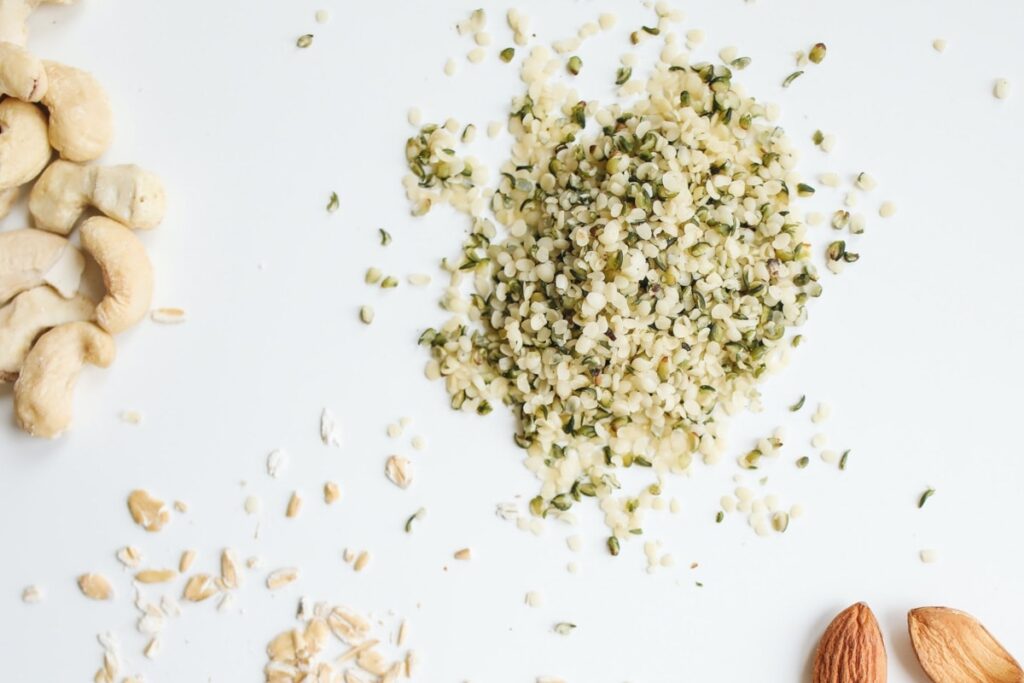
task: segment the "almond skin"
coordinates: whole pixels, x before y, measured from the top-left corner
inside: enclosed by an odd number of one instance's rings
[[[967,613],[944,607],[921,607],[908,612],[908,627],[915,653],[922,667],[934,683],[1024,683],[1024,671],[1018,663],[977,620]]]
[[[828,626],[819,643],[813,666],[813,683],[885,683],[887,679],[887,663],[884,643],[877,621],[869,607],[864,603],[856,603],[838,614]]]

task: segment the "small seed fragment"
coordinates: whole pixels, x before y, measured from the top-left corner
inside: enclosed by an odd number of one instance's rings
[[[23,589],[21,596],[22,601],[28,604],[33,604],[41,602],[44,596],[44,592],[39,586],[31,585]]]
[[[808,57],[811,62],[815,64],[819,64],[825,59],[827,48],[825,44],[819,42],[812,47],[808,53]]]
[[[996,79],[993,89],[994,96],[998,99],[1006,99],[1009,95],[1010,86],[1008,81],[1004,78]]]
[[[339,197],[337,193],[332,191],[330,195],[329,200],[326,206],[327,213],[332,213],[338,210],[340,206],[340,201]]]
[[[471,559],[471,550],[468,548],[462,548],[454,553],[453,557],[458,560],[467,561]]]
[[[567,70],[573,75],[578,75],[582,67],[582,61],[579,57],[574,55],[575,56],[570,57],[567,63]]]
[[[299,37],[296,41],[297,47],[305,49],[311,46],[313,41],[313,34],[304,34]]]
[[[221,556],[221,580],[224,587],[228,589],[232,589],[237,588],[240,584],[240,575],[238,569],[238,565],[233,552],[229,549],[223,549]]]
[[[142,553],[136,546],[126,546],[118,551],[116,555],[117,559],[125,566],[129,568],[134,568],[138,567],[142,560]]]
[[[795,80],[801,76],[804,72],[800,70],[793,72],[786,77],[782,83],[782,88],[788,88]]]
[[[935,494],[935,489],[930,487],[921,494],[918,503],[918,509],[922,508],[929,499],[931,497]]]
[[[570,634],[571,632],[577,628],[575,624],[568,622],[560,622],[554,625],[554,630],[557,634],[565,636]]]

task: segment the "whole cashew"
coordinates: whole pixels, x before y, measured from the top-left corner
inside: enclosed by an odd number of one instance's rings
[[[72,322],[60,325],[43,334],[28,354],[14,387],[15,416],[20,427],[32,435],[48,438],[58,437],[69,425],[72,417],[73,391],[80,371],[85,362],[105,368],[113,362],[116,352],[112,337],[90,322]]]
[[[66,298],[72,297],[77,290],[85,262],[82,253],[64,238],[44,231],[28,229],[0,232],[0,304],[4,303],[20,292],[48,283]]]
[[[48,167],[33,187],[29,200],[29,210],[37,227],[64,235],[69,234],[87,206],[93,206],[107,216],[130,227],[147,229],[156,227],[162,221],[165,205],[165,196],[162,183],[157,176],[134,165],[98,166],[85,166],[58,159]]]
[[[38,102],[47,89],[48,81],[45,69],[41,60],[34,56],[23,47],[10,42],[0,42],[0,94],[10,96],[26,102]]]
[[[151,303],[153,287],[153,273],[150,261],[143,245],[131,230],[112,220],[98,216],[87,219],[81,226],[81,240],[83,248],[94,258],[101,269],[107,292],[96,308],[96,320],[99,326],[112,334],[124,331],[138,323],[145,315]]]
[[[0,191],[24,184],[35,178],[46,166],[50,158],[50,144],[47,138],[47,124],[45,114],[35,105],[11,98],[7,98],[0,102]]]
[[[49,86],[40,101],[49,111],[49,143],[65,159],[81,162],[94,160],[105,152],[113,139],[113,115],[105,92],[92,75],[84,71],[52,61],[43,61]]]
[[[49,328],[69,322],[91,320],[96,305],[87,298],[79,294],[69,299],[64,298],[48,286],[40,286],[21,293],[0,309],[0,382],[14,382],[33,343],[39,335]]]

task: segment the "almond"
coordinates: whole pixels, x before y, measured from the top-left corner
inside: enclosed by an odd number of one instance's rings
[[[819,643],[813,666],[813,683],[885,683],[887,676],[887,667],[885,647],[878,624],[869,607],[864,603],[856,603],[838,614],[828,626]]]
[[[946,607],[921,607],[908,612],[908,627],[915,653],[922,667],[934,683],[1024,683],[1024,671],[1018,663],[975,618],[966,613]]]

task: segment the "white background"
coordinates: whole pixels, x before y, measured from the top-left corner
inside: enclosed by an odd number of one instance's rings
[[[603,550],[604,526],[589,507],[579,517],[586,549],[574,558],[563,540],[574,530],[554,524],[538,539],[495,517],[495,503],[535,494],[503,409],[483,419],[450,411],[442,386],[425,380],[418,333],[446,317],[435,305],[442,284],[380,292],[361,283],[370,264],[397,275],[430,271],[459,245],[467,223],[447,210],[411,220],[401,188],[407,107],[418,104],[429,121],[452,116],[485,129],[519,90],[515,69],[495,57],[511,40],[502,5],[487,2],[494,42],[480,67],[464,61],[472,44],[453,29],[478,1],[399,2],[90,0],[72,8],[45,8],[32,19],[32,47],[40,54],[90,70],[105,84],[116,110],[117,139],[105,162],[136,162],[161,173],[170,192],[166,224],[145,236],[158,276],[155,305],[185,307],[191,319],[177,328],[146,323],[120,338],[115,366],[83,373],[73,431],[56,443],[33,441],[13,428],[9,387],[0,389],[0,642],[7,682],[89,681],[101,658],[94,634],[110,628],[120,634],[129,670],[157,682],[261,680],[265,643],[291,621],[300,594],[409,618],[425,681],[503,683],[556,674],[576,683],[807,681],[815,641],[835,612],[858,599],[872,604],[888,641],[891,682],[923,682],[904,632],[908,608],[941,603],[974,612],[1017,656],[1024,656],[1024,626],[1017,615],[1024,593],[1019,507],[1024,468],[1020,445],[1021,235],[1024,5],[1008,2],[705,0],[687,2],[684,29],[703,27],[709,36],[699,58],[734,44],[754,62],[739,78],[754,96],[783,104],[783,125],[803,149],[805,173],[870,171],[881,185],[857,207],[871,217],[866,234],[853,245],[863,258],[839,277],[827,275],[791,367],[764,383],[764,412],[734,421],[729,459],[665,485],[684,509],[648,519],[646,531],[676,557],[677,567],[647,575],[638,541],[614,559]],[[113,556],[127,542],[141,546],[152,566],[173,565],[184,548],[198,548],[197,569],[213,571],[221,547],[303,571],[299,584],[271,595],[251,572],[231,613],[204,602],[167,626],[162,656],[145,662],[130,600],[130,581]],[[784,535],[758,539],[738,514],[714,525],[718,497],[731,490],[735,456],[779,423],[788,425],[789,441],[763,489],[808,510]],[[605,100],[628,31],[654,20],[637,2],[536,2],[520,3],[541,42],[564,37],[605,9],[619,13],[619,25],[581,48],[583,96]],[[846,472],[813,460],[804,472],[792,466],[814,432],[806,416],[785,411],[801,393],[835,406],[825,430],[833,447],[853,449]],[[191,505],[159,536],[132,525],[123,501],[135,486]],[[118,598],[110,604],[88,602],[73,582],[84,571],[103,571],[116,580]],[[819,40],[828,43],[828,58],[784,91],[778,84],[793,68],[792,53]],[[415,461],[416,481],[404,492],[383,479],[387,454],[404,453]],[[328,449],[319,442],[318,417],[329,405],[344,425],[344,448]],[[278,481],[265,475],[265,455],[278,446],[291,452],[291,469]],[[372,550],[370,567],[357,575],[339,559],[344,547]],[[812,148],[808,137],[818,127],[839,137],[831,156]],[[341,482],[343,500],[326,509],[318,491],[327,478]],[[299,519],[285,520],[283,506],[296,488],[308,499]],[[831,213],[843,195],[822,187],[809,207]],[[387,439],[385,426],[405,414],[414,421],[401,441]],[[22,605],[21,589],[34,582],[48,591],[42,605]],[[496,164],[504,146],[482,136],[476,152]],[[1017,92],[1004,102],[990,95],[996,77],[1007,77]],[[261,495],[266,507],[258,520],[242,511],[245,495]],[[412,535],[402,533],[404,519],[422,505],[429,513]],[[367,329],[355,317],[363,302],[375,306],[378,320]],[[875,212],[884,197],[896,201],[898,216],[881,222]],[[924,566],[916,556],[921,548],[938,549],[940,562]],[[579,624],[568,638],[551,632],[558,620]],[[122,409],[144,414],[140,427],[119,421]],[[922,511],[915,501],[929,484],[938,491]],[[323,210],[332,189],[342,198],[337,214]],[[531,589],[545,596],[542,608],[523,605]],[[472,562],[453,562],[451,553],[472,546]],[[448,56],[460,62],[456,78],[441,73]],[[386,250],[377,243],[379,226],[395,235]],[[313,47],[298,51],[295,38],[313,32]],[[936,36],[950,40],[945,55],[930,48]],[[426,437],[426,451],[411,451],[412,434]],[[327,26],[312,20],[320,7],[332,11]],[[833,238],[823,225],[814,239]]]

